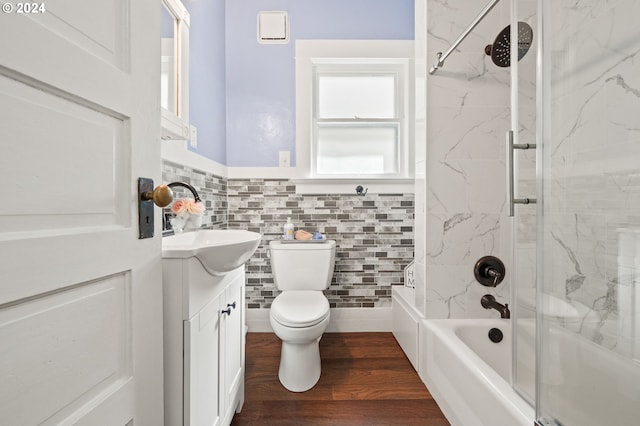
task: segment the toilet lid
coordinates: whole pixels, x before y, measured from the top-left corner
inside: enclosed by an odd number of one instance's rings
[[[270,312],[273,318],[279,323],[285,326],[296,328],[308,327],[316,324],[325,319],[329,313],[329,305],[328,301],[321,291],[313,291],[301,290],[299,291],[285,291],[276,297],[271,306]]]

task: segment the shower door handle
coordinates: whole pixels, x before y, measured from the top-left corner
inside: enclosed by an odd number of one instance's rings
[[[523,150],[530,149],[536,149],[536,144],[514,144],[514,133],[512,129],[506,132],[507,166],[507,186],[508,206],[509,210],[508,214],[509,218],[514,216],[514,208],[515,204],[536,204],[536,198],[515,198],[514,167],[514,150],[519,149]]]

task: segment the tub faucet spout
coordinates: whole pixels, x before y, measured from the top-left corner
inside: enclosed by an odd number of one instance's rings
[[[510,319],[510,311],[507,304],[502,304],[497,301],[493,295],[487,294],[481,298],[481,305],[486,309],[493,309],[497,310],[500,314],[501,318],[506,319]]]

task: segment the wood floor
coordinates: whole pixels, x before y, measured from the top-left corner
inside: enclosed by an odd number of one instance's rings
[[[333,425],[347,425],[440,426],[449,424],[399,346],[391,333],[325,333],[320,343],[322,373],[319,382],[311,390],[301,393],[288,392],[278,381],[278,372],[280,349],[280,340],[272,333],[249,333],[247,337],[246,354],[245,402],[241,413],[235,415],[231,426],[254,425],[294,425],[298,426]]]

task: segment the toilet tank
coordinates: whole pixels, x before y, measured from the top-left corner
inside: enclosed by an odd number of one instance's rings
[[[271,267],[276,287],[280,290],[323,290],[328,288],[331,284],[335,263],[335,249],[336,245],[334,240],[328,240],[321,242],[284,242],[277,239],[269,243],[269,252]]]

